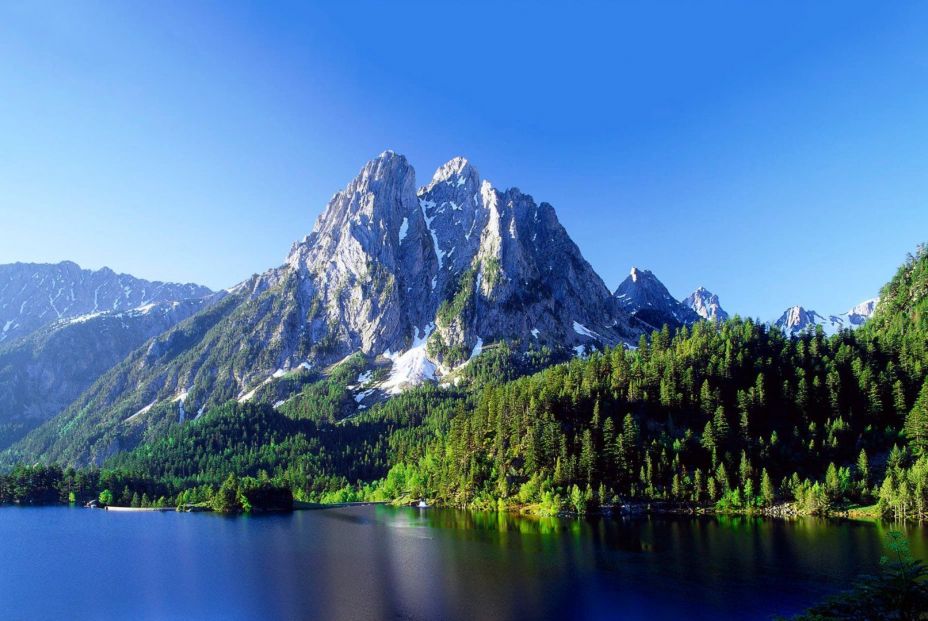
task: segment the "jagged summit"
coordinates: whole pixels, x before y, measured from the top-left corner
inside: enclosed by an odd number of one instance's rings
[[[647,329],[658,329],[666,324],[672,327],[691,324],[700,318],[693,310],[676,300],[656,276],[649,270],[632,267],[628,276],[613,293],[621,308]]]
[[[456,157],[439,167],[428,184],[415,190],[415,172],[404,156],[387,151],[365,165],[355,180],[333,197],[308,238],[296,245],[286,263],[311,280],[302,287],[316,297],[316,309],[327,309],[325,325],[337,323],[353,345],[366,352],[399,351],[427,330],[439,364],[446,367],[487,337],[511,339],[531,335],[532,341],[572,345],[589,338],[569,329],[574,320],[593,324],[603,344],[618,343],[624,336],[605,288],[560,224],[552,207],[514,189],[496,190],[464,157]],[[439,310],[455,300],[466,302],[457,318]],[[380,292],[373,303],[364,282]],[[333,293],[350,293],[351,300],[334,300]],[[558,313],[574,315],[556,320],[557,326],[548,325]]]
[[[715,322],[721,322],[729,319],[729,314],[721,307],[718,296],[701,285],[681,302],[692,310],[699,316],[704,319]]]
[[[813,310],[808,310],[799,305],[795,305],[786,309],[783,313],[773,324],[783,329],[785,333],[791,336],[801,333],[805,331],[813,330],[816,325],[826,326],[827,320],[821,315]]]
[[[420,189],[420,193],[429,189],[439,183],[446,183],[453,186],[459,186],[469,183],[474,186],[479,185],[479,172],[471,165],[467,159],[461,156],[457,156],[441,166],[436,170],[429,185],[426,188]]]

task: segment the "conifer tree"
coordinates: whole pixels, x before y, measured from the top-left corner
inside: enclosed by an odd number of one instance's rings
[[[761,475],[761,495],[765,506],[769,507],[772,506],[775,500],[775,490],[771,479],[765,467]]]
[[[928,379],[926,379],[912,408],[906,417],[905,422],[905,432],[910,444],[916,453],[924,453],[928,447]]]

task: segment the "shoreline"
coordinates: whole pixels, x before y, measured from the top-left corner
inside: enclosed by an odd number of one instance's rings
[[[125,512],[157,512],[176,511],[176,507],[147,507],[143,508],[139,507],[129,507],[108,506],[104,507],[104,511]]]

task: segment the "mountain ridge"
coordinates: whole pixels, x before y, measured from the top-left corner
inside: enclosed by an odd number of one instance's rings
[[[799,305],[788,307],[779,318],[769,323],[780,328],[789,336],[796,336],[809,332],[814,332],[817,326],[821,326],[826,335],[832,335],[844,329],[855,329],[863,325],[874,313],[879,304],[880,297],[875,297],[863,301],[847,311],[837,314],[822,315],[813,309],[808,309]]]
[[[113,311],[125,311],[148,304],[203,297],[213,292],[206,287],[190,283],[185,284],[146,280],[126,274],[120,274],[107,267],[96,270],[83,269],[71,260],[57,263],[16,263],[0,265],[0,339],[0,343],[11,342],[58,320],[94,312]]]

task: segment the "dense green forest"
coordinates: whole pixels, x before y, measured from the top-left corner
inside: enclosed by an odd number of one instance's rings
[[[827,337],[818,332],[791,339],[767,325],[738,317],[717,325],[705,321],[673,332],[666,327],[640,340],[636,349],[619,347],[562,362],[550,350],[521,353],[500,342],[463,368],[455,385],[423,386],[357,412],[348,385],[366,363],[361,355],[351,358],[330,374],[305,384],[297,396],[278,406],[229,402],[192,422],[171,427],[163,437],[111,458],[100,472],[21,467],[0,478],[0,501],[40,502],[97,496],[106,489],[117,495],[116,502],[131,502],[134,496],[171,503],[207,502],[234,476],[292,490],[294,499],[312,501],[424,499],[457,507],[523,509],[542,513],[579,512],[630,502],[655,502],[678,508],[713,507],[721,510],[760,511],[789,500],[802,512],[822,513],[849,506],[877,503],[882,511],[901,517],[925,517],[928,504],[928,251],[919,247],[884,288],[876,315],[864,328]],[[33,492],[24,493],[23,480],[35,478]]]

